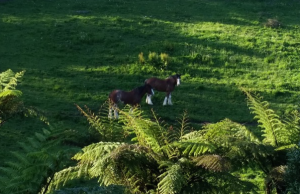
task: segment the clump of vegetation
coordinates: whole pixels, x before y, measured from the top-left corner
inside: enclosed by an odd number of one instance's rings
[[[282,24],[276,19],[267,19],[267,21],[264,25],[267,27],[274,28],[278,28],[282,26]]]
[[[120,111],[120,121],[115,123],[118,127],[113,127],[126,136],[112,135],[112,130],[111,120],[107,123],[107,117],[102,114],[96,115],[88,109],[84,110],[78,107],[92,126],[100,133],[106,132],[108,139],[84,147],[81,152],[77,153],[73,158],[79,162],[76,166],[68,168],[56,173],[50,188],[58,188],[66,181],[82,177],[94,177],[98,178],[100,186],[123,185],[129,193],[154,193],[158,192],[163,194],[176,193],[192,193],[199,192],[206,193],[220,191],[225,193],[256,192],[258,188],[250,182],[240,179],[239,173],[246,168],[251,168],[265,173],[265,189],[269,194],[274,190],[281,192],[286,192],[285,173],[287,169],[287,162],[283,157],[300,139],[300,131],[297,124],[300,118],[298,113],[294,112],[288,119],[282,120],[274,112],[266,101],[261,101],[261,97],[252,94],[242,87],[247,97],[249,106],[258,121],[260,129],[260,138],[245,126],[227,119],[214,123],[205,124],[199,132],[190,127],[186,111],[183,113],[177,124],[169,126],[159,120],[153,111],[153,119],[146,118],[141,110],[136,108],[129,113],[129,106]],[[289,164],[296,161],[291,159]]]
[[[299,193],[300,189],[300,180],[299,176],[300,170],[300,147],[298,143],[298,147],[295,148],[290,151],[287,156],[288,158],[287,167],[285,177],[285,179],[287,183],[288,191],[291,193]]]
[[[144,64],[145,63],[145,59],[142,51],[140,54],[139,52],[138,59],[139,57],[139,62],[140,64]]]
[[[17,84],[19,79],[24,75],[25,71],[22,71],[18,73],[14,73],[11,69],[7,70],[7,71],[0,73],[0,126],[9,119],[15,114],[21,111],[23,106],[21,101],[18,97],[22,95],[21,91],[16,89]]]
[[[159,55],[155,52],[151,52],[151,50],[148,55],[148,62],[151,66],[152,65],[156,67],[159,67],[160,65]]]
[[[162,64],[163,68],[167,68],[171,61],[171,57],[169,57],[169,55],[165,53],[161,53],[160,56],[160,57]]]
[[[138,55],[139,63],[142,64],[147,64],[152,66],[158,70],[163,70],[168,69],[168,67],[172,61],[171,57],[167,54],[165,53],[161,53],[159,56],[157,52],[152,52],[150,51],[148,55],[148,59],[146,60],[144,57],[143,52],[142,52]]]

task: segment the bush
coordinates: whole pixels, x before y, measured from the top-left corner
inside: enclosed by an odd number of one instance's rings
[[[299,178],[300,170],[300,150],[299,148],[295,148],[287,154],[288,160],[287,164],[287,168],[285,177],[287,184],[287,189],[289,192],[290,193],[299,193],[300,191],[300,176]]]
[[[282,25],[278,20],[274,19],[268,19],[266,23],[265,24],[266,27],[274,28],[278,28]]]

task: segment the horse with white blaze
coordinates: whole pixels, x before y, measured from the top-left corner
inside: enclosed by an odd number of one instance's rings
[[[181,77],[180,74],[175,74],[177,75],[169,76],[169,77],[165,79],[161,79],[154,77],[148,78],[150,79],[145,80],[145,84],[149,84],[154,90],[162,92],[166,92],[166,94],[165,98],[163,102],[163,105],[172,105],[171,94],[171,93],[175,88],[175,86],[179,86],[180,84]],[[147,94],[146,103],[152,105],[153,105],[152,101],[151,100],[152,95]]]

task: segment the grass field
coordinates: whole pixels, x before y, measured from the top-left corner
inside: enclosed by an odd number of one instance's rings
[[[17,88],[23,92],[22,98],[25,104],[43,113],[52,123],[63,122],[66,127],[84,131],[88,126],[74,105],[86,105],[95,111],[107,100],[109,92],[115,89],[130,90],[143,84],[146,78],[153,76],[164,78],[176,73],[182,74],[182,83],[172,94],[173,106],[162,106],[164,94],[156,92],[152,106],[147,105],[144,99],[141,105],[146,114],[150,114],[151,107],[163,119],[171,123],[186,110],[195,126],[204,122],[216,122],[224,118],[243,123],[253,123],[253,117],[250,113],[246,103],[245,97],[239,89],[240,85],[258,92],[269,102],[274,110],[281,115],[293,109],[297,109],[299,104],[300,74],[299,68],[300,50],[300,2],[295,0],[248,0],[244,1],[212,0],[152,0],[87,0],[11,0],[0,2],[0,73],[10,68],[15,72],[26,70],[23,80]],[[29,136],[43,127],[41,123],[32,119],[15,118],[1,128],[1,147],[11,150],[11,144],[21,138]],[[168,55],[168,63],[162,70],[160,58],[156,62],[147,56],[153,51],[159,57],[162,52]],[[139,53],[143,53],[146,63],[141,63]]]

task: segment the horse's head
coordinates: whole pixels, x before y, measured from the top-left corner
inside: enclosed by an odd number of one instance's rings
[[[176,74],[174,77],[176,78],[176,85],[179,86],[180,85],[181,75],[180,74]]]
[[[153,89],[150,84],[145,84],[146,93],[149,95],[154,95],[154,93]]]

